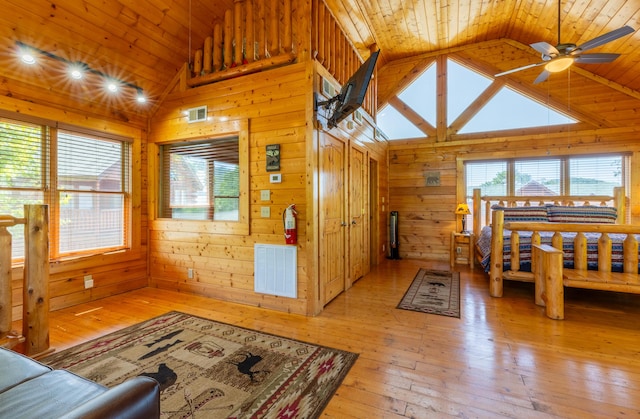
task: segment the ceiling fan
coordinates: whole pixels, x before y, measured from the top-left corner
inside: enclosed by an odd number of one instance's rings
[[[544,41],[529,45],[541,54],[543,62],[527,65],[500,73],[495,75],[495,77],[501,76],[523,70],[544,65],[544,69],[534,81],[535,84],[545,81],[551,73],[563,71],[575,63],[595,64],[608,63],[614,61],[621,54],[611,53],[592,53],[584,54],[583,52],[600,46],[636,31],[630,26],[622,27],[592,39],[580,45],[569,43],[561,43],[560,39],[560,22],[561,4],[558,0],[558,45],[554,46]]]

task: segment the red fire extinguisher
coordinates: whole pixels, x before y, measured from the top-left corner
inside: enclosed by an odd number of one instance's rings
[[[297,233],[296,218],[297,212],[295,209],[295,204],[292,204],[287,207],[283,213],[283,221],[285,233],[284,232],[285,240],[286,244],[297,244]]]

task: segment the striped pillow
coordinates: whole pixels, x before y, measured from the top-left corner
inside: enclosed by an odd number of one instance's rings
[[[548,222],[547,208],[544,206],[532,206],[510,207],[503,207],[495,205],[491,207],[495,210],[504,210],[504,222]]]
[[[548,218],[550,222],[571,223],[594,223],[615,224],[617,217],[617,210],[615,207],[597,206],[559,206],[553,205],[548,207]]]

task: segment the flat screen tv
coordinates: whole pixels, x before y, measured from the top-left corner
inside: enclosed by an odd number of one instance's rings
[[[328,119],[328,128],[334,127],[357,109],[362,106],[375,66],[380,50],[373,52],[370,56],[349,79],[342,88],[339,94],[325,102],[318,103],[324,105],[328,108],[332,107],[333,111]]]

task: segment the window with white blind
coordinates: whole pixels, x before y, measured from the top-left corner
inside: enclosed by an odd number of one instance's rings
[[[240,190],[239,141],[238,137],[232,137],[167,144],[160,146],[160,163],[161,179],[159,216],[163,218],[194,220],[229,221],[240,221]]]
[[[465,163],[466,194],[468,199],[472,197],[473,189],[480,188],[482,195],[493,196],[511,195],[522,196],[588,195],[613,195],[615,187],[626,186],[627,179],[626,170],[629,156],[618,154],[616,155],[574,156],[528,159],[511,159],[496,161],[469,161]]]
[[[478,161],[466,161],[465,166],[466,199],[471,209],[473,189],[481,189],[481,196],[505,196],[509,195],[522,196],[587,195],[600,195],[613,196],[615,187],[624,186],[629,197],[627,169],[630,156],[623,154],[606,155],[568,156],[542,158],[530,158]],[[481,220],[485,219],[485,208],[481,205]]]
[[[50,256],[54,259],[76,255],[96,254],[112,250],[120,250],[128,247],[129,215],[129,174],[130,170],[129,143],[123,139],[107,138],[81,130],[76,131],[71,127],[57,128],[55,122],[49,121],[26,122],[0,117],[0,214],[23,218],[25,204],[47,204],[49,208],[49,224]],[[12,256],[15,262],[24,258],[24,226],[18,225],[8,229],[12,235]]]

